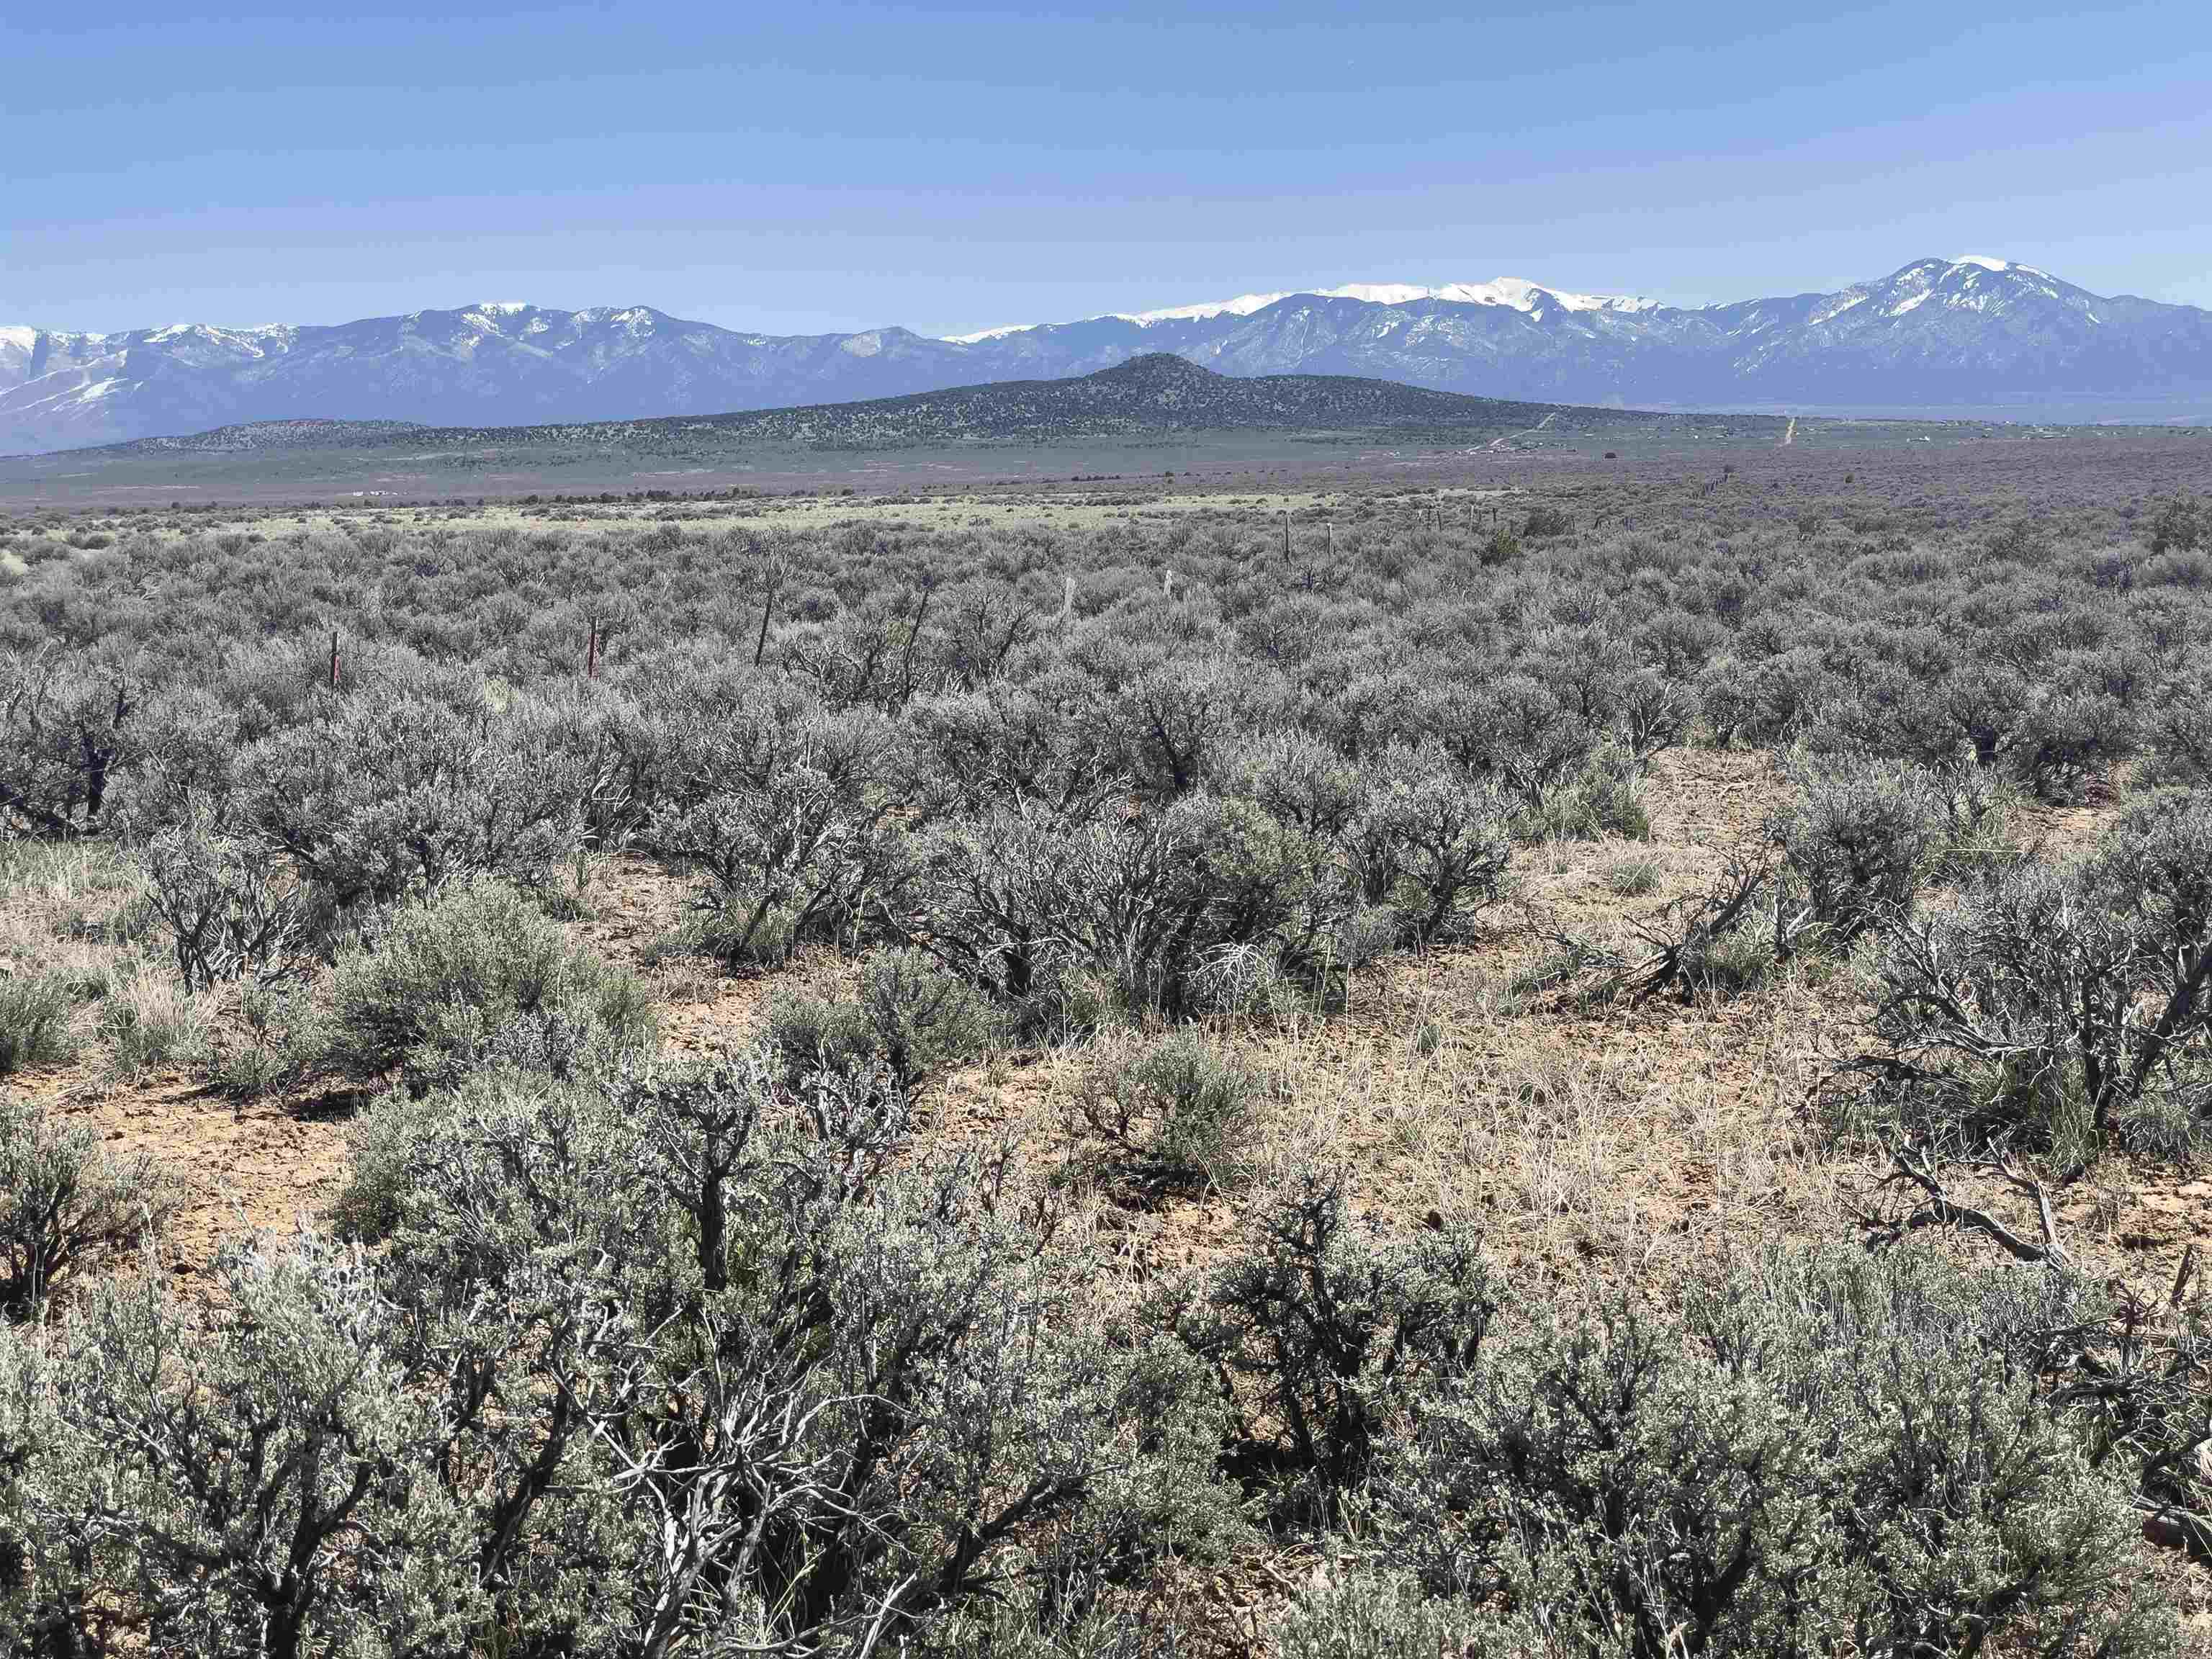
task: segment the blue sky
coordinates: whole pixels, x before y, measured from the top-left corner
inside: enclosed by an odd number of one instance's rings
[[[8,88],[0,96],[0,323],[95,330],[179,322],[329,321],[491,299],[564,306],[641,303],[734,327],[796,333],[896,323],[936,333],[1364,280],[1437,283],[1509,276],[1691,303],[1833,287],[1932,254],[2014,258],[2095,289],[2212,306],[2212,5],[1904,5],[1507,6],[1476,17],[1439,8],[896,6],[870,3],[434,9],[368,0],[337,16],[147,3],[49,3],[0,24]]]

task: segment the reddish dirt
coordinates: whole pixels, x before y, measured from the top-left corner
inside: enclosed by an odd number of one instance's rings
[[[166,1254],[177,1273],[188,1276],[204,1271],[222,1241],[256,1231],[283,1230],[314,1218],[343,1184],[346,1164],[343,1123],[354,1098],[345,1095],[319,1109],[305,1102],[234,1103],[194,1079],[169,1078],[89,1102],[64,1102],[63,1115],[85,1117],[96,1123],[112,1150],[153,1158],[175,1181],[181,1202],[167,1234]]]

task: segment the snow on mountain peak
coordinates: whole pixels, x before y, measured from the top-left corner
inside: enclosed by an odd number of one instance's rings
[[[945,337],[950,343],[975,344],[1026,331],[1041,325],[1012,325],[984,329],[966,334]]]
[[[288,333],[290,325],[265,325],[240,329],[229,329],[201,323],[178,322],[143,335],[145,344],[171,344],[182,341],[245,348],[258,356],[261,342]],[[85,339],[105,339],[112,337],[85,336]]]
[[[1326,299],[1346,299],[1392,307],[1428,299],[1458,304],[1502,305],[1527,313],[1539,310],[1548,302],[1568,312],[1600,311],[1633,313],[1655,309],[1659,302],[1639,297],[1586,295],[1552,289],[1523,278],[1501,277],[1485,283],[1455,283],[1437,286],[1402,283],[1350,283],[1333,288],[1249,293],[1227,301],[1160,308],[1137,313],[1105,313],[1091,320],[1122,320],[1146,326],[1163,322],[1205,319],[1222,316],[1249,316],[1283,300],[1307,295]],[[946,337],[951,343],[973,344],[1030,331],[1043,325],[1004,325]]]
[[[1291,291],[1247,294],[1229,301],[1160,308],[1140,313],[1105,313],[1103,317],[1146,325],[1163,321],[1199,319],[1224,315],[1247,316],[1291,295]]]
[[[1350,283],[1330,289],[1250,294],[1226,301],[1168,308],[1139,313],[1109,313],[1144,325],[1163,320],[1207,318],[1224,314],[1248,316],[1282,300],[1309,293],[1318,298],[1346,298],[1377,305],[1401,305],[1426,299],[1461,304],[1504,305],[1522,312],[1534,312],[1548,299],[1567,311],[1620,310],[1635,311],[1652,308],[1656,302],[1638,298],[1585,295],[1551,289],[1521,277],[1500,277],[1486,283],[1455,283],[1436,286],[1401,283]]]
[[[2040,269],[2017,262],[1985,256],[1967,254],[1959,256],[1947,262],[1929,262],[1954,272],[1967,269],[1998,274],[2011,274],[2050,281],[2049,274]]]
[[[1429,290],[1426,296],[1455,303],[1503,304],[1527,313],[1540,309],[1548,301],[1570,312],[1600,311],[1633,313],[1654,309],[1659,302],[1638,296],[1589,295],[1555,289],[1518,277],[1500,277],[1484,283],[1455,283]]]

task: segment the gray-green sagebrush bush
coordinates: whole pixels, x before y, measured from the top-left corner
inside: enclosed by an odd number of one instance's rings
[[[899,862],[900,840],[890,822],[898,798],[889,773],[894,737],[887,720],[871,709],[835,714],[765,701],[703,714],[679,732],[674,763],[684,793],[650,828],[652,844],[706,877],[714,915],[699,939],[727,963],[775,965],[805,939],[831,937],[854,923],[865,898],[890,876]]]
[[[2187,787],[2212,784],[2212,672],[2199,669],[2177,677],[2147,720],[2145,770],[2152,781]]]
[[[1607,1654],[2041,1651],[2076,1656],[2168,1653],[2179,1632],[2136,1549],[2141,1512],[2198,1514],[2203,1493],[2175,1480],[2202,1440],[2193,1413],[2207,1386],[2201,1344],[2186,1333],[2155,1343],[2087,1281],[2046,1269],[1963,1270],[1932,1251],[1780,1253],[1692,1285],[1672,1314],[1613,1295],[1553,1309],[1514,1305],[1468,1243],[1436,1231],[1391,1242],[1349,1225],[1331,1188],[1311,1182],[1261,1218],[1253,1245],[1182,1317],[1184,1335],[1261,1408],[1231,1440],[1227,1463],[1309,1528],[1340,1515],[1355,1523],[1331,1538],[1342,1562],[1286,1608],[1277,1632],[1287,1652],[1343,1656],[1427,1652]]]
[[[1586,839],[1611,833],[1640,840],[1650,833],[1640,797],[1640,783],[1656,754],[1680,739],[1692,703],[1687,692],[1634,663],[1628,642],[1586,628],[1543,629],[1504,672],[1483,659],[1446,660],[1423,672],[1409,690],[1407,724],[1420,741],[1441,746],[1462,771],[1498,790],[1511,805],[1513,832],[1525,840]]]
[[[367,1261],[307,1237],[290,1248],[234,1249],[218,1269],[228,1309],[210,1328],[198,1328],[150,1280],[102,1284],[54,1330],[43,1356],[27,1352],[33,1337],[0,1334],[0,1376],[9,1384],[0,1432],[21,1437],[4,1469],[0,1515],[24,1530],[0,1541],[18,1562],[0,1609],[19,1651],[112,1651],[120,1639],[157,1651],[271,1656],[462,1654],[483,1612],[459,1504],[437,1478],[434,1455],[447,1432],[436,1402],[414,1390],[393,1347],[394,1326]]]
[[[1907,911],[1941,842],[1945,823],[1943,805],[1932,777],[1908,763],[1848,756],[1801,758],[1790,771],[1795,798],[1770,820],[1766,832],[1779,849],[1794,898],[1802,902],[1810,921],[1832,945],[1847,946],[1881,919]]]
[[[1214,979],[1205,971],[1225,950],[1256,948],[1293,974],[1323,970],[1352,899],[1331,874],[1328,852],[1307,834],[1282,825],[1248,801],[1197,793],[1161,806],[1072,823],[1036,807],[1022,807],[933,833],[918,850],[915,876],[902,896],[904,929],[934,957],[1015,1007],[1063,1015],[1089,991],[1107,1009],[1176,1016],[1191,1011]]]
[[[1233,1528],[1233,1507],[1211,1479],[1218,1408],[1188,1355],[1115,1316],[1072,1317],[1046,1243],[1015,1219],[1013,1199],[978,1164],[895,1163],[904,1122],[896,1097],[825,1073],[787,1093],[770,1056],[743,1056],[594,1085],[484,1073],[429,1110],[398,1100],[377,1109],[402,1115],[356,1180],[380,1197],[355,1208],[388,1232],[387,1267],[413,1373],[445,1403],[449,1439],[438,1461],[467,1511],[477,1570],[503,1640],[523,1646],[644,1656],[722,1645],[792,1655],[927,1641],[937,1621],[994,1607],[1034,1631],[1079,1618],[1176,1553],[1206,1547]]]
[[[1547,1655],[1546,1630],[1532,1620],[1469,1607],[1432,1593],[1408,1573],[1352,1567],[1304,1589],[1277,1614],[1271,1633],[1285,1659],[1507,1659],[1508,1656]]]
[[[1185,1188],[1228,1188],[1243,1180],[1248,1170],[1247,1140],[1267,1079],[1236,1055],[1194,1030],[1185,1029],[1153,1042],[1104,1045],[1086,1066],[1073,1090],[1071,1106],[1078,1127],[1102,1138],[1133,1164],[1133,1174],[1158,1184]]]
[[[415,694],[370,692],[330,700],[309,721],[281,728],[240,757],[234,820],[244,832],[283,852],[301,879],[340,908],[434,892],[455,880],[488,873],[525,883],[538,881],[569,855],[579,836],[582,800],[595,781],[575,776],[568,757],[529,738],[483,707],[464,712],[439,699]]]
[[[1078,660],[1098,682],[1081,722],[1086,737],[1113,772],[1152,799],[1172,799],[1214,785],[1226,767],[1251,696],[1249,684],[1215,646],[1215,639],[1127,645],[1101,638],[1096,645],[1086,642]]]
[[[66,1427],[58,1410],[51,1360],[42,1343],[0,1322],[0,1646],[12,1654],[68,1654],[88,1646],[79,1611],[99,1579],[88,1526],[61,1523],[48,1482],[53,1451],[66,1443]]]
[[[2212,536],[2212,512],[2208,512],[2203,503],[2192,496],[2177,494],[2159,503],[2143,522],[2144,544],[2154,556],[2172,550],[2194,550],[2203,547]]]
[[[1405,939],[1422,941],[1447,939],[1500,895],[1510,854],[1510,811],[1498,789],[1462,775],[1441,745],[1432,742],[1418,746],[1392,745],[1364,780],[1358,811],[1343,835],[1352,849],[1354,878],[1366,903],[1388,907]]]
[[[1459,933],[1503,892],[1510,854],[1512,811],[1498,786],[1469,773],[1442,741],[1392,742],[1356,763],[1310,734],[1288,731],[1273,733],[1249,753],[1235,785],[1288,834],[1303,839],[1311,882],[1337,909],[1328,947],[1338,964],[1358,968],[1376,951],[1363,941],[1385,934],[1381,942],[1446,940]]]
[[[0,832],[64,838],[99,828],[113,782],[128,761],[134,703],[129,673],[116,665],[88,661],[72,653],[49,650],[0,650]]]
[[[1018,1009],[1048,1010],[1064,1024],[1083,1006],[1176,1018],[1229,1004],[1249,1010],[1284,986],[1326,998],[1340,994],[1344,978],[1394,941],[1450,938],[1500,895],[1510,854],[1507,810],[1494,788],[1465,775],[1433,747],[1388,749],[1369,769],[1349,768],[1310,741],[1287,735],[1259,748],[1243,776],[1250,794],[1194,792],[1164,803],[1085,810],[1072,817],[1033,803],[933,830],[920,841],[909,878],[885,893],[891,921],[940,961]]]
[[[37,1318],[61,1279],[83,1261],[114,1246],[157,1236],[174,1201],[163,1178],[148,1160],[119,1161],[110,1156],[88,1123],[60,1124],[33,1102],[10,1092],[0,1092],[0,1318]]]
[[[1253,1215],[1247,1245],[1176,1316],[1182,1339],[1218,1368],[1237,1417],[1224,1461],[1279,1517],[1306,1525],[1332,1525],[1371,1477],[1409,1401],[1474,1362],[1503,1293],[1473,1237],[1453,1231],[1425,1231],[1401,1237],[1352,1212],[1340,1180],[1308,1170]]]
[[[475,1066],[499,1059],[562,1073],[648,1049],[656,1039],[657,1018],[642,982],[566,940],[560,927],[524,896],[498,884],[479,883],[426,905],[405,906],[392,913],[373,939],[340,953],[321,1040],[321,1060],[364,1080],[395,1074],[415,1092],[458,1079]]]
[[[12,973],[0,977],[0,1079],[27,1069],[64,1063],[76,1054],[76,1045],[71,1032],[71,1018],[76,1000],[71,986],[61,975]]]
[[[1125,784],[1114,769],[1111,754],[1092,741],[1073,714],[1089,687],[1064,667],[1039,667],[1024,684],[1002,678],[975,690],[916,702],[906,715],[920,757],[915,781],[925,818],[972,815],[1012,799],[1034,800],[1054,813],[1079,817],[1095,809],[1115,787]]]
[[[1421,1395],[1374,1492],[1383,1556],[1491,1632],[1476,1650],[1637,1655],[1865,1652],[1961,1655],[2017,1649],[2059,1655],[2154,1655],[2173,1650],[2175,1619],[2147,1580],[2124,1480],[2094,1467],[2063,1406],[2038,1386],[2045,1342],[2081,1318],[2082,1291],[2052,1274],[2013,1269],[1967,1273],[1927,1253],[1875,1258],[1842,1252],[1775,1257],[1696,1288],[1678,1319],[1615,1301],[1492,1327],[1479,1361]]]
[[[264,987],[299,970],[312,944],[306,893],[295,878],[276,868],[281,855],[223,832],[203,805],[154,833],[142,850],[149,906],[169,930],[175,960],[185,990],[204,989],[242,975]]]
[[[1886,929],[1875,970],[1877,1000],[1868,1048],[1848,1075],[1863,1087],[1844,1097],[1855,1121],[1920,1140],[2054,1153],[2074,1165],[2120,1143],[2154,1156],[2184,1157],[2202,1146],[2212,1086],[2212,793],[2156,797],[2127,811],[2087,856],[2068,864],[2031,863],[2001,871],[1964,892],[1956,908],[1904,920]]]
[[[1421,734],[1436,739],[1472,775],[1494,780],[1532,819],[1540,817],[1552,796],[1577,774],[1602,738],[1602,726],[1535,673],[1519,669],[1500,675],[1468,665],[1451,665],[1417,690],[1414,717]]]
[[[2140,722],[2139,699],[2114,691],[2130,679],[2124,665],[2093,653],[2049,648],[2017,639],[1978,640],[1962,659],[1905,631],[1894,659],[1808,670],[1795,717],[1746,733],[1768,741],[1796,736],[1821,736],[1850,747],[1940,769],[1962,764],[1997,772],[2045,799],[2067,799],[2133,750]]]
[[[880,1065],[897,1089],[908,1094],[988,1053],[1000,1030],[999,1013],[972,983],[944,969],[919,950],[896,949],[873,954],[863,966],[853,996],[835,1000],[787,992],[772,997],[767,1007],[767,1040],[794,1084],[817,1070],[859,1077]]]

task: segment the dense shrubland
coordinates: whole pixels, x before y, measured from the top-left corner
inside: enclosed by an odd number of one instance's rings
[[[2212,1119],[2212,757],[2203,665],[2212,590],[2195,499],[2084,493],[2033,514],[1831,485],[1812,501],[1735,480],[1565,495],[1451,530],[1378,500],[1340,524],[1330,563],[1228,512],[1083,532],[761,531],[700,511],[579,527],[401,518],[206,535],[126,517],[94,538],[9,530],[0,610],[0,818],[15,845],[98,840],[131,873],[111,928],[138,957],[131,984],[0,960],[0,1075],[57,1066],[93,1026],[118,1064],[188,1064],[240,1100],[307,1089],[355,1100],[350,1180],[319,1233],[235,1240],[210,1300],[181,1300],[157,1269],[165,1180],[12,1094],[0,1109],[0,1644],[13,1653],[1109,1655],[1268,1642],[1285,1655],[2159,1653],[2175,1638],[2133,1535],[2212,1546],[2203,1437],[2212,1356],[2185,1279],[2153,1303],[2088,1271],[2048,1222],[2050,1195],[2112,1160],[2194,1162]],[[1341,1169],[1255,1180],[1250,1125],[1279,1079],[1247,1052],[1253,1033],[1333,1016],[1384,957],[1476,943],[1516,928],[1546,945],[1516,994],[1567,1011],[1730,998],[1787,973],[1866,1006],[1863,1036],[1809,1103],[1904,1196],[1855,1246],[1767,1252],[1668,1287],[1514,1284],[1460,1220],[1363,1211]],[[691,908],[650,951],[749,976],[834,957],[837,981],[774,979],[752,1043],[688,1061],[665,1054],[646,982],[576,942],[593,867],[621,852],[682,876]],[[1772,750],[1781,803],[1701,887],[1656,904],[1644,786],[1662,755],[1687,743]],[[961,1069],[1052,1045],[1077,1053],[1060,1166],[921,1133],[931,1094]],[[1125,1206],[1232,1203],[1243,1230],[1224,1257],[1134,1285],[1080,1218],[1085,1193]],[[1585,937],[1516,905],[1516,874],[1549,843],[1611,837],[1619,927]],[[1306,1564],[1261,1626],[1224,1632],[1191,1613],[1192,1583],[1284,1547]],[[2033,1238],[1960,1196],[1965,1178],[1995,1178],[2042,1206]],[[2027,827],[2056,802],[2097,809],[2092,841],[2049,846]],[[2002,1249],[1966,1266],[1936,1240]]]
[[[1272,1534],[1333,1540],[1326,1577],[1283,1615],[1286,1651],[1392,1652],[1449,1629],[1479,1651],[1820,1653],[1856,1637],[1875,1651],[1973,1653],[1989,1641],[2079,1655],[2165,1652],[2172,1626],[2129,1542],[2146,1510],[2202,1523],[2195,1443],[2208,1389],[2203,1342],[2065,1274],[1963,1269],[1929,1253],[1784,1255],[1692,1287],[1679,1312],[1617,1295],[1547,1305],[1519,1301],[1468,1237],[1358,1220],[1322,1173],[1255,1209],[1250,1239],[1220,1268],[1147,1304],[1115,1298],[1079,1239],[1058,1237],[1051,1195],[991,1159],[901,1157],[908,1101],[890,1080],[817,1073],[794,1091],[767,1052],[575,1081],[502,1061],[433,1097],[394,1091],[363,1120],[355,1185],[337,1211],[352,1245],[312,1237],[239,1245],[219,1264],[224,1309],[210,1322],[127,1275],[94,1286],[41,1333],[0,1332],[0,1523],[13,1559],[6,1614],[27,1651],[92,1650],[136,1629],[161,1651],[623,1652],[1106,1651],[1169,1640],[1162,1589]]]

